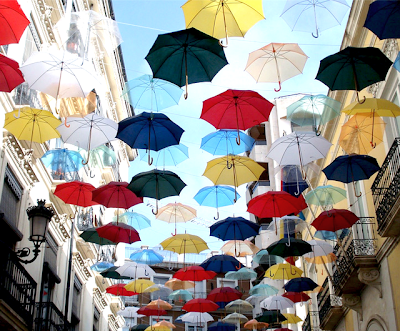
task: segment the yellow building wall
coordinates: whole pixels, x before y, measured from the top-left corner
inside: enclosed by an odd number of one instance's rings
[[[348,331],[354,331],[354,327],[353,312],[352,310],[349,310],[346,315],[345,318],[345,330]]]
[[[396,320],[397,330],[399,330],[400,325],[398,324],[400,320],[400,286],[398,286],[399,282],[400,268],[400,245],[396,245],[396,246],[393,250],[388,257],[388,263],[391,283],[392,285],[391,290],[392,288],[392,295],[394,303]]]

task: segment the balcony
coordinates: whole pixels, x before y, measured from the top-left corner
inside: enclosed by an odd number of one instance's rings
[[[400,138],[396,138],[391,147],[371,188],[375,207],[378,226],[378,232],[381,237],[392,237],[400,235]]]
[[[32,330],[34,303],[37,284],[17,259],[15,253],[6,246],[0,242],[0,246],[2,250],[0,257],[0,312],[1,310],[0,324],[2,330],[8,330],[8,325],[19,325],[21,329]]]
[[[302,327],[302,331],[320,331],[319,327],[319,321],[318,316],[319,318],[319,312],[317,311],[309,311],[309,312],[303,322]]]
[[[35,331],[54,331],[71,330],[70,323],[69,325],[68,321],[65,329],[64,322],[64,316],[56,306],[51,302],[44,302],[40,303],[36,303],[37,317],[35,320]]]

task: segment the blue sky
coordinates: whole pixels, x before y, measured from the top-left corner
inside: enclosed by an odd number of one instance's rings
[[[200,119],[202,101],[229,89],[247,89],[256,91],[271,101],[280,96],[298,93],[327,94],[327,87],[314,79],[319,67],[319,61],[325,57],[339,51],[347,18],[343,20],[342,25],[323,31],[318,39],[312,37],[310,33],[300,32],[292,32],[281,16],[285,0],[263,0],[265,20],[259,22],[251,28],[244,38],[233,37],[229,39],[229,46],[225,50],[229,64],[220,71],[211,83],[201,83],[189,85],[189,98],[185,101],[182,96],[179,105],[161,111],[186,130],[180,141],[189,147],[190,158],[176,167],[166,168],[179,174],[188,186],[184,189],[179,197],[162,199],[158,205],[162,206],[170,202],[179,202],[190,205],[198,210],[199,224],[191,223],[178,223],[178,232],[182,233],[186,231],[200,236],[207,241],[211,249],[218,250],[224,242],[208,236],[209,230],[206,225],[214,222],[213,218],[216,214],[215,209],[207,207],[199,207],[193,197],[201,187],[213,185],[211,181],[201,176],[206,166],[206,162],[215,157],[200,149],[201,138],[216,130],[213,126]],[[171,0],[113,0],[115,15],[124,41],[122,47],[126,70],[129,80],[144,74],[151,74],[151,69],[144,59],[159,34],[185,29],[185,20],[181,7],[185,1]],[[272,42],[297,42],[309,58],[302,74],[284,82],[280,93],[273,92],[278,84],[258,83],[244,70],[249,53]],[[139,231],[142,241],[133,246],[145,245],[154,246],[171,235],[175,227],[154,219],[149,206],[144,204],[133,207],[133,210],[144,214],[152,220],[153,227]],[[246,217],[245,184],[238,189],[242,197],[234,206],[220,208],[220,219],[233,215]],[[150,170],[146,162],[137,159],[131,163],[130,178],[137,173]],[[145,200],[154,204],[154,200]]]

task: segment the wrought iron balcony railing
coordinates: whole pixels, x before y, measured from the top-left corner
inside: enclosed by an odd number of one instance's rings
[[[378,226],[378,230],[381,235],[387,231],[383,231],[386,227],[387,218],[392,210],[392,209],[400,199],[400,138],[395,138],[395,139],[379,171],[371,188],[375,207]]]
[[[0,241],[0,246],[2,250],[2,254],[0,254],[0,298],[4,300],[26,323],[29,329],[31,329],[33,322],[34,301],[35,299],[37,285],[34,280],[18,260],[14,252],[1,242]]]
[[[37,316],[35,320],[35,331],[41,331],[45,330],[48,331],[56,331],[71,330],[70,324],[67,321],[67,325],[65,326],[64,316],[56,306],[51,302],[44,302],[40,303],[36,303],[36,310],[37,310],[36,314]]]
[[[309,312],[303,322],[302,329],[302,331],[311,331],[311,326],[310,315]]]
[[[321,323],[325,321],[330,311],[333,307],[342,307],[342,298],[335,295],[330,294],[329,292],[330,291],[326,292],[324,297],[322,301],[322,305],[320,306],[319,307],[319,318],[321,322]]]

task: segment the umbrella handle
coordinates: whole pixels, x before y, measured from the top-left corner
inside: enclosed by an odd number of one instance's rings
[[[238,131],[238,136],[236,137],[236,141],[237,145],[240,145],[241,142],[239,130]]]
[[[276,92],[279,92],[281,89],[281,81],[277,82],[279,83],[279,88],[277,89],[274,88],[275,93]]]
[[[227,169],[231,169],[233,165],[234,164],[229,164],[229,162],[227,159]]]
[[[90,178],[95,178],[95,173],[92,177],[92,170],[91,168],[89,174]]]
[[[184,99],[186,100],[188,97],[188,76],[186,73],[186,77],[185,90]]]
[[[18,113],[18,114],[16,117],[14,113],[13,115],[15,119],[19,119],[20,117],[21,108],[19,108]]]
[[[68,125],[67,122],[67,117],[65,117],[64,123],[65,127],[69,128],[71,125]]]
[[[359,104],[363,104],[366,100],[366,98],[365,95],[363,99],[361,102],[359,97],[358,90],[356,94],[357,101]]]
[[[214,217],[214,220],[218,220],[219,218],[219,211],[217,211],[217,217]]]
[[[149,166],[153,164],[153,157],[150,157],[150,153],[149,151],[148,158],[148,164]]]
[[[361,197],[362,196],[362,192],[361,192],[358,194],[357,195],[355,183],[353,180],[353,184],[354,192],[356,197]]]
[[[153,208],[152,211],[152,213],[155,215],[157,215],[158,211],[158,201],[156,198],[156,208],[155,212]]]
[[[228,39],[226,35],[226,44],[224,44],[220,41],[222,40],[219,40],[219,45],[224,48],[227,48],[228,46]]]
[[[311,33],[314,38],[318,38],[319,36],[319,32],[317,28],[316,33],[316,35],[313,34],[315,33]]]
[[[88,156],[86,161],[82,160],[82,164],[85,165],[87,165],[89,161],[90,155],[90,151],[88,151]]]
[[[240,270],[241,268],[241,262],[239,262],[239,267],[235,266],[236,270]]]

